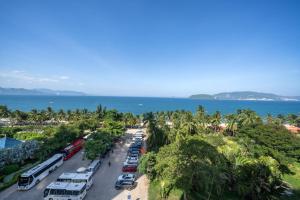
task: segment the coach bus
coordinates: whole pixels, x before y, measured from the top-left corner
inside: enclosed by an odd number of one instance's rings
[[[50,158],[42,163],[32,168],[26,172],[20,175],[18,181],[18,190],[28,190],[38,183],[50,173],[63,164],[63,155],[61,154],[56,154]]]
[[[73,143],[69,145],[65,148],[64,149],[62,153],[64,154],[64,160],[67,160],[77,153],[79,151],[82,149],[84,142],[84,140],[82,139],[78,139],[73,142]]]
[[[87,192],[86,189],[86,184],[81,182],[82,183],[77,183],[57,182],[52,182],[52,183],[48,185],[44,191],[44,200],[81,200],[85,197]]]
[[[93,183],[92,174],[91,172],[87,172],[85,173],[65,173],[61,174],[57,180],[57,182],[70,182],[77,183],[82,182],[86,183],[86,186],[87,190],[91,187]]]

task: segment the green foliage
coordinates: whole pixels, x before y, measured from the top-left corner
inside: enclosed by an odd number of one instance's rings
[[[300,199],[300,164],[295,162],[296,163],[293,163],[289,164],[289,168],[290,168],[292,173],[288,174],[286,174],[283,176],[283,180],[288,183],[288,184],[291,188],[293,192],[293,195],[289,196],[285,196],[281,199],[293,200]]]
[[[23,130],[21,127],[1,127],[0,125],[0,137],[4,137],[5,136],[9,137],[13,137],[15,133],[16,133]]]
[[[86,120],[81,120],[76,122],[74,125],[75,127],[79,129],[82,134],[85,131],[83,130],[87,130],[89,129],[93,131],[96,130],[97,126],[98,128],[98,121],[94,119],[84,119]]]
[[[75,127],[62,125],[57,128],[51,129],[46,130],[44,134],[48,137],[43,138],[41,142],[41,147],[38,153],[39,158],[43,159],[47,157],[55,152],[59,151],[77,138],[81,136],[80,130]]]
[[[222,121],[221,114],[218,112],[211,116],[205,115],[204,107],[199,107],[195,115],[184,111],[177,111],[169,113],[149,113],[143,116],[147,126],[148,140],[147,142],[148,152],[141,160],[139,171],[145,173],[149,176],[148,166],[150,154],[154,161],[154,168],[152,168],[150,179],[152,183],[156,183],[156,190],[159,190],[159,198],[156,194],[157,199],[165,198],[168,199],[170,193],[174,188],[178,188],[184,192],[184,198],[189,199],[218,199],[222,198],[245,199],[277,199],[283,191],[282,172],[288,172],[288,164],[291,159],[298,159],[298,141],[300,140],[292,135],[280,125],[279,119],[268,118],[273,122],[264,125],[262,119],[254,112],[250,110],[241,110],[234,114],[225,117],[225,121],[228,125],[222,134],[215,134],[221,132],[218,124]],[[170,126],[166,125],[167,119],[173,123]],[[153,195],[150,191],[148,195]]]
[[[19,132],[15,134],[14,133],[14,138],[20,140],[41,140],[45,138],[46,137],[43,133],[31,132]]]
[[[137,125],[138,123],[138,118],[136,117],[131,113],[125,113],[123,116],[123,121],[125,126],[128,127],[132,127]]]
[[[173,186],[182,190],[189,194],[195,192],[201,193],[208,198],[213,195],[218,197],[222,192],[226,179],[225,171],[226,163],[226,159],[212,146],[197,136],[189,137],[184,140],[176,142],[161,148],[157,155],[157,164],[154,166],[157,172],[157,176],[159,180],[163,181],[166,188],[166,196]]]
[[[150,180],[154,180],[156,173],[154,167],[156,163],[156,157],[155,153],[151,152],[147,152],[149,153],[144,154],[141,158],[139,162],[138,169],[139,172],[145,174],[147,174],[147,176]]]
[[[148,190],[148,199],[151,200],[181,200],[183,195],[183,193],[180,189],[174,188],[169,192],[168,197],[162,197],[162,194],[161,189],[162,191],[161,185],[159,181],[154,181],[150,182]]]
[[[253,159],[241,165],[238,165],[235,169],[234,174],[236,178],[236,189],[239,195],[245,198],[250,199],[270,199],[274,198],[283,191],[280,187],[281,183],[280,174],[278,170],[278,163],[273,159],[269,157],[262,157],[258,159]]]
[[[105,132],[96,132],[91,135],[90,139],[86,142],[85,147],[85,155],[88,159],[93,160],[104,154],[110,147],[112,144],[112,136],[109,134]]]
[[[103,129],[102,127],[101,131],[109,133],[112,138],[117,138],[123,135],[125,130],[122,122],[110,120],[109,121],[108,119],[103,122]]]
[[[166,133],[163,129],[159,128],[158,128],[156,124],[152,122],[149,122],[148,124],[147,131],[148,135],[147,144],[147,148],[149,151],[153,151],[157,152],[161,146],[162,146],[168,143],[168,139]]]
[[[0,174],[7,175],[8,175],[19,170],[20,168],[21,167],[17,164],[9,164],[11,165],[6,165],[0,172]]]
[[[238,137],[243,138],[249,138],[252,142],[247,142],[249,147],[253,148],[250,150],[258,156],[265,155],[269,155],[277,159],[279,163],[286,164],[288,161],[283,157],[295,159],[299,161],[300,159],[300,138],[293,135],[287,130],[283,126],[269,125],[260,125],[254,128],[249,127],[245,127],[241,128],[238,132]]]
[[[19,175],[20,177],[21,172],[17,172],[19,173],[16,173],[10,181],[2,184],[0,184],[0,191],[1,191],[9,187],[17,182]]]

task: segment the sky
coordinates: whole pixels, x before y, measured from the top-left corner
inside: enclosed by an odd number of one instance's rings
[[[0,0],[0,87],[44,88],[81,91],[92,95],[121,96],[186,97],[193,94],[205,93],[210,94],[234,91],[248,91],[269,92],[282,95],[300,95],[300,1],[296,0],[204,0],[111,0],[107,1],[47,0],[18,0]]]

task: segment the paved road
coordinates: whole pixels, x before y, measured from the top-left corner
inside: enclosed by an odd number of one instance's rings
[[[131,130],[125,139],[125,141],[119,144],[118,143],[114,149],[114,152],[104,159],[102,165],[96,173],[93,178],[94,182],[93,185],[88,192],[85,200],[127,200],[127,196],[129,192],[125,190],[115,190],[114,185],[117,178],[121,173],[121,170],[126,157],[129,144],[130,140],[129,141],[128,136],[136,130]],[[80,167],[84,166],[85,168],[90,162],[86,160],[82,160],[82,152],[78,152],[77,154],[67,161],[60,167],[55,171],[44,179],[37,185],[28,191],[16,191],[17,186],[16,184],[1,192],[0,195],[0,200],[43,200],[43,192],[46,186],[57,179],[59,175],[65,172],[73,172]],[[147,180],[144,175],[138,179],[138,186],[133,190],[129,193],[132,195],[132,200],[140,199],[141,200],[147,200]],[[112,162],[111,163],[111,167],[108,166],[108,161]]]
[[[82,151],[80,151],[70,159],[64,162],[62,166],[61,166],[56,170],[48,176],[45,178],[37,185],[30,190],[28,191],[20,191],[16,190],[17,188],[17,184],[15,184],[0,193],[0,200],[39,200],[43,199],[43,192],[46,186],[57,179],[59,175],[60,175],[64,172],[71,172],[76,171],[79,167],[88,165],[89,161],[85,160],[83,162],[82,157]]]

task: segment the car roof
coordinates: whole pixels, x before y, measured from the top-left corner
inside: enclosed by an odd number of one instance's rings
[[[100,160],[98,159],[96,160],[95,160],[92,162],[91,163],[88,167],[89,168],[93,168],[100,163]]]

